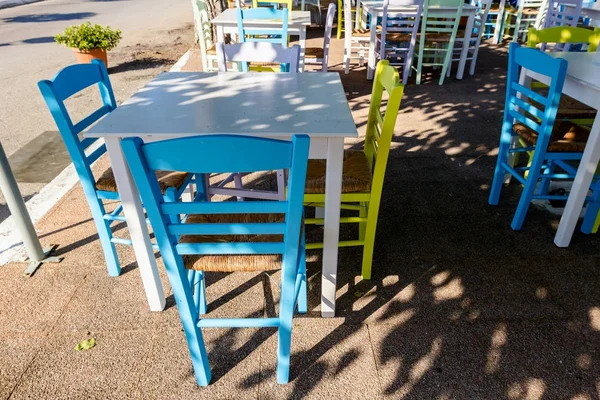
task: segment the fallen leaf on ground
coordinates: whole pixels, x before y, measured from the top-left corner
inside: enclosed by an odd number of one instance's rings
[[[96,340],[95,338],[91,338],[83,341],[77,344],[74,349],[77,351],[83,351],[88,350],[96,346]]]

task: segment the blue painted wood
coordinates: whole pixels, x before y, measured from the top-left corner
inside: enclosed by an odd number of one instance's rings
[[[289,10],[285,9],[279,10],[275,8],[259,7],[248,9],[244,9],[237,7],[237,18],[238,34],[241,42],[268,42],[280,44],[286,48],[288,45],[288,18]],[[282,25],[280,29],[274,28],[271,29],[257,28],[245,25],[243,20],[253,20],[270,19],[282,19]],[[280,72],[289,72],[289,64],[281,64]],[[242,72],[248,72],[248,63],[242,63]]]
[[[205,173],[250,172],[243,169],[250,165],[255,166],[256,171],[263,171],[277,169],[280,164],[289,169],[289,160],[291,159],[292,143],[273,139],[259,139],[249,136],[237,137],[233,135],[206,136],[181,138],[162,142],[151,143],[143,149],[149,168],[156,170],[181,171],[191,172],[200,174]],[[166,160],[159,155],[161,151],[170,152],[181,151],[181,157],[171,160]],[[229,148],[232,146],[226,146],[222,148],[215,147],[215,142],[222,143],[230,140],[240,144],[238,148]],[[273,153],[265,158],[260,146],[268,146],[273,149]],[[224,159],[223,154],[228,154],[231,159]]]
[[[305,135],[296,135],[288,142],[228,135],[215,135],[208,138],[204,136],[145,144],[138,138],[125,139],[122,143],[123,151],[151,221],[177,304],[188,344],[197,382],[201,385],[207,385],[211,378],[206,351],[200,327],[278,327],[278,355],[277,376],[280,383],[288,382],[292,319],[297,300],[301,311],[306,309],[305,265],[304,238],[302,231],[303,198],[308,156],[309,138]],[[201,280],[185,269],[182,254],[282,254],[282,284],[279,317],[262,319],[200,319],[200,314],[206,312],[203,275]],[[289,169],[288,200],[284,201],[205,203],[172,202],[161,197],[155,174],[155,168],[167,169],[174,168],[179,171],[208,173],[213,172],[204,154],[214,162],[216,168],[228,171],[238,170],[250,172],[263,170],[265,165],[274,170]],[[285,213],[283,231],[280,224],[264,223],[267,231],[283,232],[283,243],[240,242],[232,243],[178,243],[177,234],[181,234],[180,225],[172,222],[171,215],[195,213],[210,214],[237,213],[256,213]],[[233,224],[227,229],[221,222],[201,229],[207,231],[241,232],[246,230],[261,231],[252,224]],[[239,147],[246,150],[242,153],[238,152]],[[199,227],[191,225],[194,231]],[[184,166],[190,170],[180,169]]]
[[[92,214],[99,236],[106,262],[109,275],[114,276],[120,275],[121,269],[114,243],[131,245],[131,241],[113,238],[110,226],[114,221],[123,221],[123,218],[114,213],[108,215],[101,200],[111,200],[120,201],[119,194],[115,192],[97,190],[94,177],[91,170],[91,164],[106,153],[106,145],[101,145],[89,155],[85,155],[85,150],[99,139],[89,139],[80,140],[78,134],[106,115],[115,110],[117,106],[106,67],[102,61],[95,59],[89,64],[78,64],[69,66],[58,72],[52,80],[43,80],[38,83],[39,88],[66,146],[77,173]],[[84,89],[96,84],[99,90],[102,102],[102,106],[74,125],[64,104],[65,100]],[[168,200],[175,202],[179,197],[187,184],[191,179],[190,175],[182,187],[175,190],[168,189],[165,195]]]
[[[177,235],[193,234],[202,235],[237,235],[260,234],[285,234],[285,223],[209,223],[187,224],[173,224],[168,227],[169,233]]]
[[[564,161],[569,160],[580,160],[583,153],[553,152],[547,151],[559,104],[567,69],[567,60],[554,58],[536,49],[524,48],[513,42],[509,48],[509,60],[505,109],[501,132],[499,151],[492,185],[488,201],[492,205],[498,204],[505,176],[509,174],[518,180],[524,187],[511,226],[515,230],[521,229],[530,204],[533,199],[554,199],[555,197],[547,193],[551,179],[572,179],[577,170]],[[533,156],[529,166],[515,168],[509,164],[509,155],[513,153],[523,153],[523,148],[510,149],[516,135],[511,128],[515,119],[537,132],[538,140],[533,149]],[[522,67],[550,78],[551,83],[546,96],[528,89],[518,83]],[[592,185],[593,195],[588,200],[592,202],[588,207],[589,214],[584,221],[584,229],[591,229],[600,206],[600,183]],[[524,101],[528,97],[545,106],[543,111]],[[568,173],[556,172],[557,166]],[[525,150],[531,151],[531,146]]]
[[[112,196],[108,192],[96,193],[95,180],[90,168],[90,164],[84,150],[94,141],[86,141],[84,147],[78,137],[78,133],[99,118],[116,108],[116,104],[106,69],[102,62],[94,62],[90,64],[80,64],[68,66],[62,70],[51,80],[42,80],[37,84],[57,126],[71,158],[77,173],[96,225],[110,276],[119,276],[121,269],[113,242],[111,241],[112,235],[110,228],[111,221],[103,219],[106,213],[101,199]],[[64,100],[76,93],[94,84],[99,87],[103,103],[102,107],[74,126],[64,104]],[[105,152],[105,147],[94,152],[92,158],[96,159]]]

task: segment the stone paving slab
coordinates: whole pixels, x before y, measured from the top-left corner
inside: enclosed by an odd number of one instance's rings
[[[503,105],[507,47],[483,44],[476,75],[459,81],[453,77],[438,87],[435,72],[426,71],[424,85],[408,84],[392,145],[380,212],[372,281],[360,280],[361,250],[356,248],[340,248],[337,297],[337,319],[320,319],[321,252],[308,252],[309,313],[294,320],[290,384],[277,385],[274,378],[276,338],[275,330],[237,329],[204,330],[214,380],[208,388],[197,387],[176,307],[160,257],[157,261],[167,296],[167,309],[160,314],[148,311],[133,252],[128,247],[117,246],[125,274],[116,278],[109,278],[88,208],[78,185],[38,224],[43,243],[58,243],[65,262],[43,267],[29,280],[21,276],[24,264],[11,264],[0,271],[0,398],[150,398],[154,399],[233,398],[305,398],[484,399],[597,398],[600,323],[599,236],[576,233],[568,250],[554,247],[552,240],[559,218],[532,207],[522,232],[513,232],[509,226],[521,189],[516,183],[504,190],[500,207],[487,206],[487,195],[494,165]],[[207,274],[208,317],[277,315],[279,274],[214,274]],[[372,83],[365,80],[365,69],[353,66],[350,75],[340,74],[360,133],[364,132]],[[343,43],[332,39],[331,69],[341,71]],[[83,353],[72,348],[86,337],[97,337],[98,346]],[[198,51],[193,51],[184,71],[199,70]],[[321,45],[322,35],[310,29],[308,45]],[[356,234],[356,227],[342,226],[342,237]],[[109,165],[103,158],[94,169],[99,174]],[[346,146],[361,149],[362,138],[348,142]],[[319,236],[319,227],[308,234]]]

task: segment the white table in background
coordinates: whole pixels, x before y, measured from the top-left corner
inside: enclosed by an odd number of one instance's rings
[[[465,35],[456,77],[462,80],[464,73],[469,45],[472,35],[474,19],[477,13],[477,7],[466,4],[463,6],[462,17],[469,17],[465,29]],[[383,16],[383,0],[357,0],[357,10],[362,10],[362,18],[356,18],[356,25],[357,29],[362,22],[362,28],[366,28],[368,14],[370,17],[370,21],[377,21],[377,18]],[[372,80],[374,75],[376,62],[375,52],[376,50],[376,29],[370,29],[370,38],[367,71],[367,79]],[[411,0],[406,0],[399,4],[393,4],[391,1],[388,7],[388,11],[393,12],[398,12],[409,13],[413,10],[416,15],[418,5],[411,5]],[[442,13],[447,14],[453,7],[445,7],[431,6],[429,9],[429,15],[434,16],[438,13]]]
[[[289,16],[288,23],[288,31],[289,35],[299,35],[299,43],[301,50],[299,67],[301,73],[304,67],[304,57],[306,45],[306,33],[307,27],[311,25],[310,11],[292,11]],[[210,22],[216,26],[217,34],[217,42],[224,43],[225,38],[225,34],[238,34],[237,17],[237,13],[235,8],[231,8],[225,10]],[[274,19],[272,20],[253,20],[249,19],[244,21],[244,24],[257,28],[271,29],[275,26],[281,27],[281,20]]]
[[[567,247],[570,242],[592,180],[600,159],[600,112],[598,112],[596,117],[565,207],[554,241],[558,247]],[[595,109],[600,110],[600,52],[591,53],[573,52],[547,52],[553,57],[566,59],[569,63],[563,93]],[[548,79],[530,71],[526,71],[527,75],[544,83],[549,83]]]
[[[258,73],[162,73],[87,132],[84,137],[103,137],[105,141],[119,191],[138,264],[151,309],[158,312],[164,308],[165,300],[140,198],[121,150],[120,139],[127,137],[141,137],[147,142],[203,134],[235,134],[288,139],[295,134],[308,134],[311,139],[309,158],[327,160],[322,283],[322,316],[334,317],[335,308],[342,168],[345,137],[357,138],[358,134],[338,73],[298,74]]]

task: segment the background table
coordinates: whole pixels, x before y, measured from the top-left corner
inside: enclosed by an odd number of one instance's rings
[[[593,177],[600,160],[600,112],[598,112],[596,117],[570,192],[555,238],[554,243],[560,247],[567,247],[570,242]],[[568,60],[567,75],[563,89],[563,93],[595,109],[600,110],[600,53],[562,52],[547,52],[551,56]],[[525,69],[522,73],[549,85],[548,79]]]
[[[462,17],[468,17],[463,44],[456,77],[459,79],[463,78],[470,41],[472,37],[474,18],[477,12],[477,7],[466,4],[463,6]],[[362,27],[366,29],[367,15],[370,15],[370,21],[377,21],[378,17],[383,16],[383,0],[357,0],[357,10],[362,10],[362,18],[356,18],[356,27],[359,28],[359,19],[362,23]],[[375,52],[376,42],[376,29],[371,29],[370,34],[369,53],[367,71],[367,79],[373,79],[376,62]],[[390,3],[388,6],[388,11],[393,12],[398,12],[409,13],[413,10],[416,16],[417,5],[410,5],[410,0],[408,0],[399,4],[394,4]],[[445,7],[431,6],[429,9],[429,16],[435,16],[437,12],[447,14],[448,10],[452,10],[452,7]]]
[[[140,198],[121,150],[120,140],[125,137],[142,137],[146,142],[202,134],[235,134],[288,139],[295,134],[308,134],[311,139],[309,158],[327,160],[321,307],[323,316],[334,317],[335,307],[342,168],[345,137],[357,137],[358,133],[349,108],[338,73],[294,74],[260,73],[179,73],[162,73],[87,132],[84,137],[104,137],[122,202],[134,249],[151,309],[157,311],[164,309],[165,300]]]
[[[311,25],[310,11],[292,11],[289,16],[288,23],[288,33],[291,35],[299,35],[299,44],[301,48],[299,67],[301,73],[304,67],[304,59],[306,44],[306,33],[307,27]],[[216,26],[217,32],[217,41],[224,44],[225,38],[225,34],[238,34],[237,18],[236,9],[233,8],[225,10],[210,22]],[[272,20],[255,20],[247,19],[243,23],[254,28],[260,28],[269,29],[274,26],[282,26],[281,20],[274,19]]]

